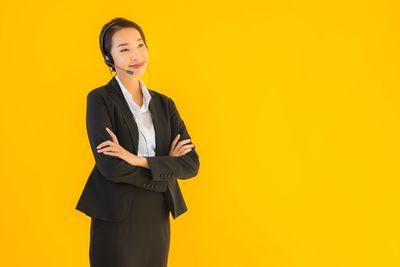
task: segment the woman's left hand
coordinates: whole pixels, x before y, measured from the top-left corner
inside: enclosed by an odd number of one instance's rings
[[[131,153],[125,149],[121,146],[119,144],[118,140],[116,136],[110,129],[106,127],[107,132],[109,133],[112,138],[112,141],[108,140],[103,142],[96,147],[98,149],[97,152],[99,153],[103,153],[107,155],[114,156],[118,157],[133,165],[135,165],[131,163],[134,163],[137,156]]]

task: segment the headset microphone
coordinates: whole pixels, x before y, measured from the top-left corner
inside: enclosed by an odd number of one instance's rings
[[[125,71],[126,73],[130,75],[134,75],[134,72],[133,71],[124,69],[119,67],[112,63],[110,63],[106,61],[105,60],[106,64],[108,63],[113,66],[120,69]]]

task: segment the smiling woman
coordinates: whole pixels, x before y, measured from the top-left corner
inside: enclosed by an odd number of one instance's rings
[[[104,25],[100,34],[100,48],[106,64],[116,75],[105,85],[91,90],[87,96],[86,126],[90,145],[95,161],[95,165],[87,181],[76,208],[91,217],[89,258],[91,267],[128,267],[132,266],[167,267],[170,239],[170,229],[169,212],[175,218],[188,211],[177,180],[190,178],[196,176],[199,170],[199,157],[184,123],[173,100],[169,97],[147,87],[140,78],[144,74],[148,64],[149,53],[144,34],[140,26],[129,20],[122,18],[117,18]]]

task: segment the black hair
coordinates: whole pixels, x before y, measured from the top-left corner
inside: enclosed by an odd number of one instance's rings
[[[140,34],[146,47],[148,48],[143,30],[142,29],[138,24],[130,20],[120,17],[118,17],[113,19],[104,25],[101,30],[100,35],[99,42],[100,40],[100,47],[103,57],[103,59],[106,55],[110,58],[109,62],[114,63],[111,54],[112,37],[114,33],[120,29],[125,28],[133,28],[139,31]],[[113,72],[115,70],[114,66],[111,66],[106,63],[107,65],[111,67]]]

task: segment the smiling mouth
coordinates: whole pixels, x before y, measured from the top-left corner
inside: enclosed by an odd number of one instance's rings
[[[145,62],[141,62],[143,63],[133,65],[129,65],[130,67],[135,68],[139,68],[143,66]]]

